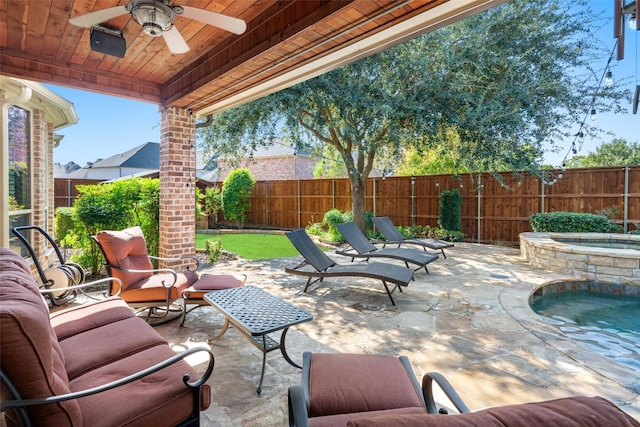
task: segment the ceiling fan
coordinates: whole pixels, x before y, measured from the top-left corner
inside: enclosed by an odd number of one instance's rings
[[[111,7],[68,19],[70,23],[80,27],[89,28],[113,18],[129,13],[142,27],[145,33],[154,37],[162,36],[171,52],[175,54],[185,53],[190,50],[186,42],[173,23],[176,16],[181,16],[208,24],[236,34],[241,34],[245,32],[247,26],[243,20],[198,8],[187,6],[181,6],[176,4],[170,5],[168,0],[131,0],[127,5]]]

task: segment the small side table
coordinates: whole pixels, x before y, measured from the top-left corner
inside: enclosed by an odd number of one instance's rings
[[[261,394],[266,362],[266,356],[268,352],[279,349],[287,362],[293,366],[301,369],[302,368],[291,360],[286,351],[285,340],[289,327],[298,324],[312,320],[312,314],[293,305],[254,286],[241,287],[211,292],[204,295],[204,300],[218,310],[225,318],[223,330],[211,340],[219,339],[226,331],[230,325],[239,332],[263,353],[262,370],[257,392]],[[267,335],[283,329],[279,342]]]

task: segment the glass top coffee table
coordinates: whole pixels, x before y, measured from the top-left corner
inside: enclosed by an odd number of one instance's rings
[[[234,288],[210,292],[204,295],[204,299],[224,316],[225,322],[222,331],[210,340],[216,340],[224,334],[230,325],[239,332],[255,346],[263,352],[262,370],[257,393],[261,393],[265,369],[267,352],[279,349],[287,362],[298,368],[302,368],[290,359],[286,351],[285,340],[289,327],[298,324],[312,320],[312,314],[262,290],[253,286],[243,286],[245,287]],[[267,335],[280,330],[283,330],[279,342]]]

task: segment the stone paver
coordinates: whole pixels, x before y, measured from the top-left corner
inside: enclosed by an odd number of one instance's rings
[[[393,294],[398,306],[392,307],[379,281],[345,278],[330,280],[312,286],[307,294],[303,293],[304,277],[285,275],[284,267],[298,264],[299,258],[247,261],[239,260],[206,268],[208,272],[241,272],[248,275],[247,283],[261,288],[313,313],[313,321],[292,327],[287,336],[288,354],[300,363],[303,351],[346,352],[408,356],[418,378],[428,371],[439,371],[448,378],[471,409],[548,399],[573,395],[600,395],[613,401],[634,417],[640,420],[640,379],[638,375],[598,355],[565,337],[556,329],[539,318],[528,306],[528,298],[533,289],[546,282],[572,278],[568,275],[529,266],[521,257],[518,249],[466,243],[459,243],[442,258],[429,265],[430,274],[418,272],[415,280],[401,293]],[[301,372],[287,363],[277,351],[269,353],[262,395],[255,392],[260,376],[261,353],[235,331],[231,329],[211,347],[215,356],[215,368],[209,381],[214,399],[211,406],[203,415],[202,426],[287,426],[287,388],[300,381]],[[222,325],[222,317],[212,308],[205,307],[191,312],[183,329],[176,322],[156,328],[177,350],[197,346],[207,346],[206,339],[217,334]],[[337,262],[348,262],[345,258],[333,255]],[[198,369],[200,361],[191,361]]]

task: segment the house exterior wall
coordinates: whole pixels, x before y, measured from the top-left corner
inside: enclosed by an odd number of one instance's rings
[[[261,181],[278,180],[312,179],[316,161],[306,156],[300,156],[286,155],[288,156],[269,157],[253,158],[246,166],[250,171],[255,180]],[[222,160],[218,160],[218,167],[220,172],[218,176],[219,181],[223,181],[229,174],[234,169],[229,162]]]

